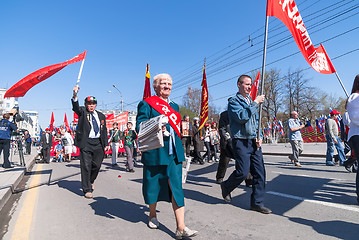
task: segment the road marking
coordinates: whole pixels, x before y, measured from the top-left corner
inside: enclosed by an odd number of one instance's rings
[[[41,175],[42,174],[35,174],[32,178],[31,182],[29,184],[29,189],[26,193],[25,199],[24,200],[23,205],[19,213],[19,215],[16,221],[14,229],[12,234],[11,239],[29,239],[30,232],[31,228],[31,224],[33,219],[33,214],[38,193],[38,189],[37,187],[33,188],[30,187],[32,186],[36,186],[40,183]],[[35,171],[41,171],[42,169],[42,165],[37,163],[37,167]]]
[[[325,177],[315,176],[316,178],[327,179],[338,181],[352,181],[347,179],[329,178],[324,176]],[[297,174],[294,176],[308,177],[313,178],[313,176],[309,175],[301,174]],[[285,174],[285,173],[277,171],[270,171],[273,173],[281,174]]]
[[[309,199],[297,196],[281,193],[277,192],[270,191],[266,192],[266,193],[282,197],[293,199],[301,201],[313,203],[336,208],[342,209],[350,211],[359,212],[359,208],[358,207],[354,207],[341,204],[335,203],[326,202],[317,200]]]

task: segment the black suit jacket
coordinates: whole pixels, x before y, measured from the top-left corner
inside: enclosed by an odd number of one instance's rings
[[[78,101],[73,101],[73,98],[72,101],[72,110],[77,114],[79,118],[75,136],[74,145],[80,148],[80,149],[85,147],[87,143],[91,129],[90,118],[90,113],[86,108],[82,106],[80,108]],[[108,141],[106,123],[106,119],[105,115],[100,112],[96,110],[95,111],[97,112],[100,122],[100,138],[101,144],[103,148],[108,145]]]
[[[42,132],[41,136],[40,137],[40,143],[43,148],[51,148],[53,145],[53,136],[50,132],[49,137],[49,143],[47,143],[46,138],[46,132]]]

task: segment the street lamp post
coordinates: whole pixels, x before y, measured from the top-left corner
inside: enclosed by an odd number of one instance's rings
[[[122,94],[118,88],[114,85],[112,86],[120,93],[121,99],[121,112],[123,112],[123,98]]]

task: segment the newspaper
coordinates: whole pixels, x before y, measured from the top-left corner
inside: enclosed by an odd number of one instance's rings
[[[140,123],[139,131],[138,136],[138,147],[139,151],[143,152],[148,151],[154,149],[160,148],[164,146],[163,137],[164,133],[162,131],[162,126],[166,125],[168,123],[168,119],[165,115],[161,115],[156,117],[155,117],[148,120]],[[167,134],[169,133],[165,133],[165,135]]]

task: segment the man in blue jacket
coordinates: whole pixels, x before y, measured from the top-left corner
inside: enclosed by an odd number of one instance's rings
[[[0,156],[3,150],[3,155],[4,161],[2,165],[3,168],[12,168],[12,167],[9,160],[11,132],[17,130],[17,126],[16,124],[9,121],[10,115],[11,114],[6,113],[4,115],[3,113],[3,118],[0,122]]]
[[[252,80],[250,76],[246,75],[241,75],[237,82],[238,90],[237,94],[228,100],[228,114],[230,126],[230,133],[232,138],[233,152],[235,160],[235,169],[226,181],[221,183],[222,196],[226,202],[231,202],[231,193],[247,176],[250,171],[253,177],[253,181],[251,199],[251,210],[257,211],[266,214],[271,213],[271,210],[265,207],[263,203],[265,190],[265,169],[261,147],[262,139],[257,139],[257,134],[259,130],[259,123],[258,110],[259,104],[264,103],[264,95],[257,96],[254,102],[249,96]]]

